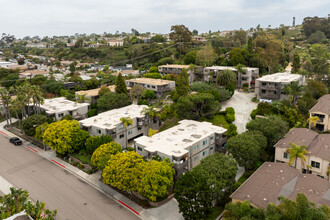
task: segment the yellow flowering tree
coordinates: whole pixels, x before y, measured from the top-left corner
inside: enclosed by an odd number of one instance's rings
[[[95,150],[91,158],[91,161],[93,165],[94,165],[100,170],[104,169],[104,168],[106,165],[112,154],[113,155],[114,155],[120,152],[121,152],[121,145],[117,143],[112,141],[112,142],[101,145],[100,147]]]

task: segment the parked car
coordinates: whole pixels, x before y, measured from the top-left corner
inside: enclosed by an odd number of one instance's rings
[[[9,142],[14,144],[15,145],[21,145],[22,143],[22,141],[17,137],[12,137],[14,138],[10,138]]]

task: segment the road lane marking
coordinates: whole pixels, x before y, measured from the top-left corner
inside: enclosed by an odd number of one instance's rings
[[[52,162],[64,168],[65,168],[65,166],[56,161],[52,159],[51,160]]]
[[[125,204],[125,203],[120,200],[118,200],[120,204],[121,203],[123,205],[128,208],[136,214],[139,215],[139,213],[129,206]]]

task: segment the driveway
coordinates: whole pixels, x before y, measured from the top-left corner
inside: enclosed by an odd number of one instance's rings
[[[222,103],[222,110],[226,110],[224,109],[228,107],[233,107],[235,111],[235,121],[233,122],[237,127],[237,129],[238,133],[242,133],[246,131],[245,125],[251,120],[250,115],[252,111],[252,110],[257,108],[257,103],[252,102],[251,100],[255,95],[255,93],[246,93],[235,91],[234,94],[231,99],[227,101]]]

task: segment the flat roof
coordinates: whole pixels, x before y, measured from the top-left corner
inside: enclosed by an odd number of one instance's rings
[[[266,162],[248,178],[230,197],[241,201],[248,200],[254,205],[265,208],[267,207],[269,203],[279,204],[278,197],[283,196],[294,201],[298,193],[304,193],[309,200],[317,204],[324,204],[328,206],[330,205],[330,182],[313,174],[305,174],[301,173],[296,169],[284,163],[270,162]]]
[[[165,154],[174,156],[179,157],[184,155],[188,153],[189,147],[197,142],[202,141],[206,137],[212,134],[217,133],[226,133],[227,129],[217,126],[213,125],[208,122],[200,122],[192,120],[181,120],[178,125],[166,130],[156,134],[151,137],[143,136],[135,139],[136,143],[147,147],[143,148],[150,152],[160,152]]]
[[[136,78],[134,79],[126,80],[126,82],[143,83],[143,84],[156,85],[165,85],[176,82],[174,81],[160,79],[146,78]]]
[[[234,67],[230,66],[212,66],[210,67],[206,67],[203,69],[216,70],[227,70],[236,71],[238,70]],[[252,67],[245,67],[242,69],[252,70],[256,70],[260,68]]]
[[[82,126],[89,127],[93,126],[96,127],[104,129],[112,129],[116,127],[117,125],[121,123],[120,118],[125,117],[129,117],[133,119],[138,117],[139,118],[145,117],[145,115],[141,113],[142,110],[148,106],[144,105],[137,105],[134,104],[127,106],[117,109],[115,109],[101,113],[95,116],[79,121],[80,122]]]
[[[187,65],[173,64],[169,64],[165,65],[158,66],[161,67],[178,68],[183,68],[181,69],[185,68],[187,69],[191,66],[189,65]]]
[[[299,74],[291,74],[287,72],[282,72],[284,73],[276,73],[268,75],[266,75],[262,77],[257,79],[258,81],[277,82],[287,82],[296,81],[303,77]]]
[[[75,94],[78,95],[94,96],[98,96],[98,93],[101,88],[97,88],[95,89],[88,90],[76,91]],[[109,88],[111,92],[115,92],[115,85],[111,85],[107,87]]]
[[[57,98],[49,99],[45,99],[43,104],[40,107],[46,111],[46,113],[51,114],[58,113],[56,112],[70,111],[75,110],[81,107],[88,106],[89,106],[89,103],[78,103],[68,100],[64,97],[59,97]]]

